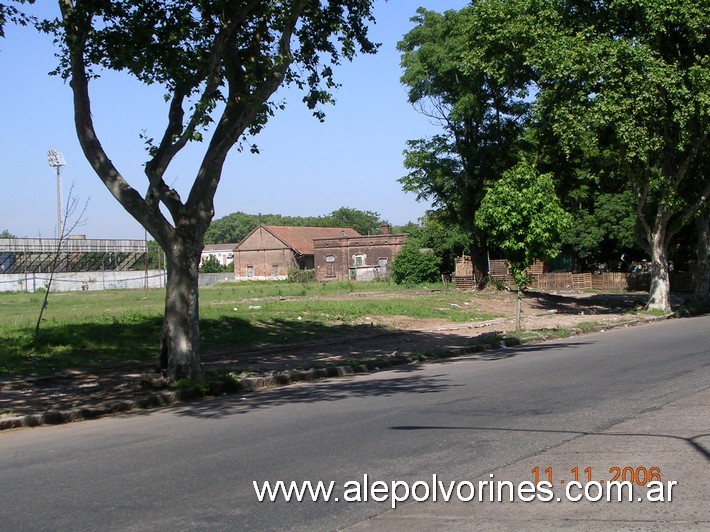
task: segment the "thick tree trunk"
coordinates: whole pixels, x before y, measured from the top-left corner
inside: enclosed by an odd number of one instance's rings
[[[480,289],[484,288],[488,280],[489,267],[488,264],[488,254],[487,245],[476,242],[472,242],[470,251],[472,259],[472,263],[474,270],[474,275]]]
[[[710,301],[710,214],[704,210],[695,219],[696,227],[698,231],[698,239],[696,248],[697,260],[697,268],[695,280],[695,297],[696,301],[701,302]]]
[[[669,273],[667,253],[667,246],[665,236],[665,231],[659,230],[655,230],[651,236],[649,243],[651,259],[651,283],[649,295],[649,300],[647,304],[647,309],[652,310],[661,310],[667,312],[671,310]]]
[[[198,281],[200,256],[202,245],[195,242],[189,242],[179,239],[166,251],[167,265],[167,275],[165,309],[161,338],[160,357],[161,369],[172,383],[184,377],[202,381],[203,377],[199,353],[200,347]]]

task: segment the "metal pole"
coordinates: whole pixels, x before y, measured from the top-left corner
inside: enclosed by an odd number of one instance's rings
[[[47,156],[49,165],[56,168],[57,176],[57,238],[59,241],[62,237],[62,219],[61,212],[62,208],[61,201],[61,167],[65,165],[66,163],[62,154],[55,150],[47,150]]]
[[[62,238],[62,220],[61,211],[62,207],[61,200],[61,179],[60,174],[61,170],[61,166],[57,166],[57,228],[57,238],[60,239]]]

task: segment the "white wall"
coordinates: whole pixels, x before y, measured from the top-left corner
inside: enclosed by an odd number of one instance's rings
[[[124,289],[143,289],[146,285],[146,274],[142,271],[102,271],[97,272],[55,273],[52,280],[52,291],[82,291],[82,285],[87,286],[89,290]],[[45,289],[50,277],[50,273],[30,273],[26,274],[6,274],[0,275],[0,291],[26,291],[33,292],[37,290]],[[147,275],[148,288],[160,288],[165,286],[165,272],[161,270],[148,270]]]

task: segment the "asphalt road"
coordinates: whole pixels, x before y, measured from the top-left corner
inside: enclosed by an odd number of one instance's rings
[[[0,432],[0,530],[166,530],[170,529],[233,530],[330,530],[347,526],[390,509],[387,503],[343,503],[343,485],[348,481],[402,481],[430,480],[433,474],[444,480],[465,480],[585,434],[599,430],[710,386],[710,316],[616,330],[564,341],[486,353],[487,359],[456,359],[368,375],[297,385],[261,393],[204,401],[163,410],[60,426]],[[340,502],[257,502],[253,481],[268,481],[335,481]]]

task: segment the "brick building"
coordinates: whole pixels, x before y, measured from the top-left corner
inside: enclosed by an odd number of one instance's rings
[[[362,236],[362,235],[353,236],[342,234],[336,237],[326,238],[318,238],[314,240],[314,256],[315,276],[317,281],[354,280],[371,280],[387,277],[393,260],[407,240],[407,236],[403,234],[391,234],[389,226],[383,225],[381,235]]]
[[[241,280],[281,280],[286,279],[290,269],[314,269],[314,239],[328,239],[343,236],[351,238],[361,236],[355,230],[348,228],[335,228],[272,226],[260,225],[245,237],[234,249],[234,266],[235,278]]]

